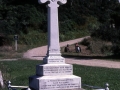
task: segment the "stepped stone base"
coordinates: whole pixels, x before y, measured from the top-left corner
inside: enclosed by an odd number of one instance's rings
[[[29,78],[29,87],[33,90],[82,90],[81,87],[81,77],[80,77],[73,75],[61,75],[57,76],[33,76]]]

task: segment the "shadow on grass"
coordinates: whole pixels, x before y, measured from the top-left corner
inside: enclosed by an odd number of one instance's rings
[[[69,55],[63,54],[62,56],[66,58],[70,58],[79,59],[91,60],[92,59],[100,59],[113,60],[120,61],[120,55],[116,55],[106,56],[90,56],[76,55]]]

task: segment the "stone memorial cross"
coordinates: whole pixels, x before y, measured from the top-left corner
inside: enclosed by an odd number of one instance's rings
[[[50,62],[54,63],[53,62],[57,63],[64,62],[64,61],[65,60],[61,59],[60,58],[62,58],[61,55],[60,51],[59,38],[59,33],[58,18],[58,9],[59,5],[64,4],[68,1],[66,0],[38,0],[39,3],[44,3],[49,2],[48,7],[48,47],[47,51],[48,49],[47,53],[47,57],[43,60],[45,64],[46,63],[52,63]],[[57,61],[53,60],[56,58],[59,58],[60,59],[59,60]]]
[[[60,4],[64,4],[68,1],[66,0],[39,0],[39,3],[44,3],[49,2],[48,5],[48,49],[46,57],[43,60],[43,64],[37,65],[36,68],[36,75],[29,77],[29,87],[33,90],[81,90],[81,77],[80,77],[73,75],[73,66],[65,63],[65,58],[62,57],[60,51],[59,38],[59,34],[58,17],[58,8]]]

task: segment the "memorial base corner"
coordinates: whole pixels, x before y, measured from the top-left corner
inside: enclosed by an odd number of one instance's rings
[[[81,77],[80,77],[73,75],[66,75],[60,76],[62,75],[58,76],[40,76],[34,75],[36,76],[31,76],[29,79],[29,87],[33,90],[81,90]]]

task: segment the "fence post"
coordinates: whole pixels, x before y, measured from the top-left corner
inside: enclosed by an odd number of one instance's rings
[[[7,85],[8,89],[9,90],[10,90],[11,86],[11,81],[8,81],[8,87]]]
[[[0,70],[0,88],[4,88],[4,85],[2,73]]]
[[[105,85],[105,90],[109,90],[109,84],[107,82]]]
[[[29,88],[25,89],[28,90],[32,90]]]

